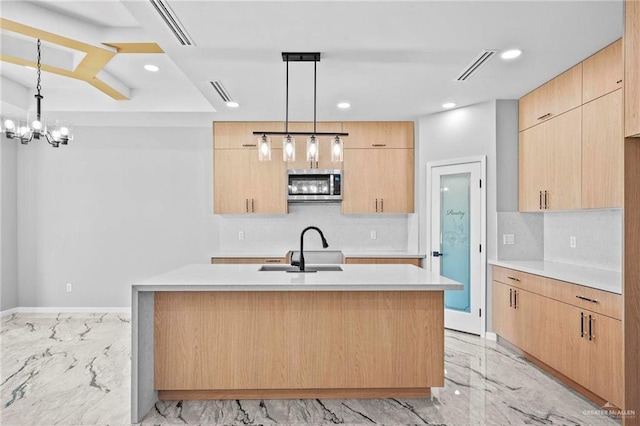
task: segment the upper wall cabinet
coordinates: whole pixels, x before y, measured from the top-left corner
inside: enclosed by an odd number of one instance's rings
[[[253,131],[284,131],[284,122],[215,122],[213,127],[214,149],[230,149],[253,148],[257,148],[259,135],[254,135]],[[272,145],[276,148],[280,148],[282,145]]]
[[[519,131],[524,130],[551,118],[555,117],[582,104],[582,62],[526,95],[519,100]]]
[[[623,87],[623,69],[622,38],[588,58],[583,63],[583,103],[589,102],[606,94]]]
[[[625,114],[625,128],[624,135],[627,137],[635,136],[640,138],[640,2],[636,0],[627,0],[625,4],[625,30],[624,34],[625,78],[625,104],[624,108]]]
[[[345,137],[344,147],[349,149],[358,148],[414,148],[414,123],[409,121],[397,122],[388,121],[390,122],[344,122],[342,126],[343,132],[349,133],[349,136]]]

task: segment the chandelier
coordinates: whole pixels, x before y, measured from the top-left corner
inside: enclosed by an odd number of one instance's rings
[[[34,139],[45,139],[52,146],[56,148],[61,144],[66,146],[69,140],[73,139],[70,124],[62,121],[57,121],[53,124],[48,125],[42,121],[41,112],[41,102],[43,98],[41,94],[41,40],[37,38],[37,81],[36,88],[37,92],[34,96],[36,99],[36,114],[32,121],[28,115],[25,120],[15,120],[11,118],[4,118],[0,120],[1,124],[0,131],[4,133],[7,138],[12,139],[18,139],[21,143],[26,145]]]
[[[290,162],[295,161],[295,140],[292,136],[300,135],[304,136],[308,136],[306,150],[306,157],[307,161],[318,161],[319,155],[319,143],[318,136],[332,136],[331,143],[331,162],[343,162],[343,136],[348,136],[348,133],[316,132],[316,125],[317,124],[316,117],[316,68],[321,56],[319,52],[282,52],[282,57],[286,64],[286,103],[285,132],[263,131],[254,131],[253,135],[261,135],[258,139],[258,149],[259,161],[271,161],[271,140],[267,135],[279,135],[284,136],[283,141],[283,161]],[[314,107],[313,132],[289,132],[288,123],[289,61],[302,62],[314,62]]]

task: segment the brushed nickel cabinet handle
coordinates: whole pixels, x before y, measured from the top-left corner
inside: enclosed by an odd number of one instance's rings
[[[251,209],[252,213],[255,212],[254,207],[254,199],[251,199]]]
[[[580,337],[583,338],[584,336],[584,314],[582,311],[580,314]]]
[[[517,278],[509,276],[506,277],[509,279],[515,281],[520,282],[521,280]]]
[[[593,303],[599,303],[598,300],[594,299],[591,299],[583,296],[577,295],[576,294],[576,298]]]
[[[539,117],[538,116],[538,120],[541,120],[549,117],[553,114],[550,112],[548,113],[547,113]]]
[[[593,341],[595,337],[594,332],[594,328],[593,324],[595,321],[595,317],[594,317],[591,315],[589,315],[589,341]]]
[[[243,147],[257,147],[257,144],[242,144]]]
[[[375,202],[375,211],[378,212],[378,200],[376,197]]]
[[[509,306],[510,308],[513,307],[513,289],[509,289],[510,291],[510,295]]]
[[[385,144],[372,144],[373,147],[384,147],[387,145]]]

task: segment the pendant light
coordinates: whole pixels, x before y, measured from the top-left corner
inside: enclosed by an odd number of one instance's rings
[[[25,120],[15,120],[9,117],[0,119],[0,131],[4,133],[7,138],[12,139],[18,139],[21,143],[26,145],[34,139],[45,139],[52,146],[56,148],[61,144],[66,146],[69,140],[73,139],[70,124],[62,121],[56,121],[55,124],[48,125],[42,121],[41,112],[41,102],[43,98],[41,94],[41,40],[37,38],[37,81],[36,88],[37,92],[34,96],[36,99],[36,110],[35,117],[29,117]]]
[[[316,118],[317,106],[317,64],[320,60],[320,52],[282,52],[282,57],[286,64],[286,99],[285,128],[284,132],[262,131],[254,131],[253,135],[261,135],[258,140],[259,156],[259,161],[269,161],[271,158],[270,152],[271,148],[270,141],[266,135],[283,135],[283,161],[292,162],[296,160],[296,142],[293,136],[300,135],[308,136],[306,147],[306,161],[319,161],[319,145],[320,141],[318,136],[331,136],[331,162],[343,162],[343,136],[348,136],[348,133],[317,132],[317,122]],[[299,62],[314,62],[314,107],[313,128],[313,132],[289,132],[288,125],[288,113],[289,63],[290,61]]]

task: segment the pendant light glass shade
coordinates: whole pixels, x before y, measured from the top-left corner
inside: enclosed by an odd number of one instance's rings
[[[258,161],[271,161],[271,139],[267,137],[264,133],[258,140],[258,155],[259,153]]]
[[[307,139],[306,160],[309,161],[318,161],[319,157],[318,140],[315,135],[311,135],[311,137]]]
[[[295,139],[288,135],[283,139],[283,161],[290,162],[294,162],[296,157],[295,154],[296,150],[295,143]]]
[[[344,153],[343,141],[341,137],[336,135],[331,142],[331,162],[343,162],[343,151]]]

